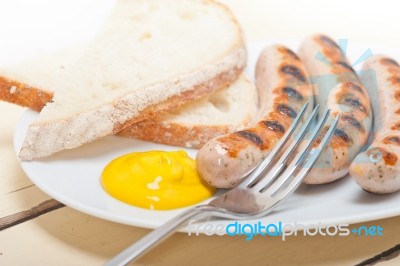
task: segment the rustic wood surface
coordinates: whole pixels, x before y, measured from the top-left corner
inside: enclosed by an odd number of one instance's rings
[[[12,146],[13,131],[24,108],[0,102],[0,265],[101,265],[124,248],[150,231],[149,230],[105,221],[74,210],[52,199],[37,188],[26,176],[19,165]],[[286,241],[271,237],[257,237],[249,242],[240,237],[198,236],[189,236],[183,233],[176,234],[138,261],[137,265],[354,265],[400,265],[400,216],[366,223],[362,225],[379,225],[384,228],[384,237],[374,237],[352,236],[346,237],[291,237]],[[360,42],[394,45],[400,45],[400,38],[393,38],[392,26],[398,24],[397,14],[400,4],[395,2],[388,2],[380,5],[375,1],[352,2],[340,0],[329,4],[329,13],[325,1],[299,1],[225,0],[237,16],[249,41],[269,39],[300,39],[311,33],[320,32],[351,39]],[[385,19],[370,19],[378,13]],[[370,29],[375,29],[372,36]]]

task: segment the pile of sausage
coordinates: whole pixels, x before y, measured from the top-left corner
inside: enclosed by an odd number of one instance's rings
[[[235,186],[265,158],[286,131],[302,106],[307,102],[312,106],[319,103],[321,114],[329,107],[332,116],[319,137],[322,138],[336,115],[341,112],[341,117],[333,136],[314,167],[303,182],[311,185],[328,183],[343,177],[349,173],[364,190],[381,194],[394,192],[400,190],[399,160],[400,153],[400,66],[395,60],[382,56],[374,56],[367,59],[359,76],[355,72],[337,43],[325,35],[314,35],[303,41],[297,55],[285,46],[279,45],[268,46],[261,53],[256,66],[256,84],[260,97],[260,118],[250,126],[239,131],[218,137],[211,140],[199,150],[196,159],[199,172],[204,181],[218,188],[230,188]],[[371,131],[374,117],[374,139],[367,151],[361,152],[366,144]],[[312,108],[309,108],[306,119]]]

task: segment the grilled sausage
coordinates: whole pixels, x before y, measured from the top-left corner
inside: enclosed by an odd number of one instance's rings
[[[363,148],[368,138],[372,122],[372,114],[369,97],[367,91],[362,85],[356,73],[349,64],[345,56],[338,45],[331,39],[324,35],[315,35],[306,39],[301,45],[299,51],[299,56],[304,63],[310,75],[313,85],[317,87],[315,98],[317,104],[321,105],[320,114],[330,107],[333,118],[340,112],[343,113],[331,140],[304,181],[304,183],[313,184],[319,184],[331,182],[345,176],[348,172],[350,164],[359,151]],[[331,126],[329,121],[324,128],[320,137],[322,139],[323,133]]]
[[[313,95],[312,88],[309,84],[308,75],[302,63],[294,52],[281,45],[265,47],[259,58],[256,67],[256,83],[260,96],[260,116],[251,126],[239,131],[212,139],[199,150],[196,157],[199,174],[205,182],[219,188],[231,188],[240,182],[249,172],[253,170],[272,149],[284,134],[299,111],[307,101],[313,107]],[[308,112],[305,116],[309,115],[312,108],[308,108]]]
[[[350,174],[361,187],[367,191],[382,194],[391,193],[400,190],[400,85],[400,67],[398,63],[392,59],[384,56],[374,56],[366,61],[363,66],[363,70],[360,77],[370,94],[377,101],[372,101],[374,116],[374,128],[375,136],[373,142],[366,151],[359,154],[352,163],[350,167]]]

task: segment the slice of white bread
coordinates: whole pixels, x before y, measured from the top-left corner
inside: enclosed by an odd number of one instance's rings
[[[73,65],[64,68],[56,73],[57,82],[53,84],[46,83],[49,79],[40,79],[36,75],[22,79],[18,74],[8,73],[2,79],[17,80],[19,84],[26,84],[34,88],[52,88],[55,92],[52,103],[47,104],[42,110],[38,120],[29,126],[28,131],[19,155],[22,160],[29,160],[47,156],[64,149],[71,149],[105,136],[116,133],[127,126],[162,111],[176,108],[186,103],[199,99],[224,86],[233,82],[245,66],[246,60],[246,53],[240,29],[232,14],[223,6],[212,1],[192,0],[119,0],[111,17],[104,26],[96,39]]]
[[[254,85],[242,74],[234,83],[229,86],[210,95],[203,99],[183,106],[175,110],[164,113],[156,118],[147,119],[131,125],[117,134],[127,137],[140,139],[164,144],[194,148],[199,148],[212,138],[237,130],[253,121],[258,112],[258,94]]]
[[[134,124],[122,130],[117,134],[125,137],[145,140],[163,144],[193,148],[200,148],[209,140],[220,135],[235,131],[251,122],[258,111],[258,93],[254,85],[242,74],[234,83],[203,98],[194,102],[186,104],[178,109],[163,113]],[[9,72],[18,72],[20,77],[31,75],[47,78],[47,84],[55,84],[54,74],[75,63],[84,50],[83,45],[36,58],[8,67]],[[31,90],[27,99],[14,84],[6,83],[0,87],[8,93],[1,93],[0,96],[7,97],[0,100],[5,100],[40,111],[53,96],[53,91],[40,89]]]
[[[254,85],[242,74],[234,83],[203,98],[184,105],[177,109],[169,111],[133,124],[122,130],[117,134],[125,137],[145,140],[163,144],[193,148],[200,148],[209,140],[220,135],[235,131],[251,122],[258,112],[258,93]],[[82,54],[83,47],[76,47],[40,57],[9,67],[8,71],[18,71],[20,76],[35,74],[40,77],[47,73],[54,73],[74,63],[76,59]],[[0,93],[9,97],[1,99],[40,111],[53,96],[54,91],[39,89],[30,92],[29,98],[25,98],[15,85],[6,82],[4,87],[8,93]],[[57,79],[50,75],[47,80],[48,84],[56,83]]]

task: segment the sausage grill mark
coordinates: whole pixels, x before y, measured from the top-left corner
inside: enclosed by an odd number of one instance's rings
[[[269,120],[270,121],[266,121],[262,122],[268,127],[266,128],[270,129],[271,131],[283,133],[285,132],[285,128],[277,121],[273,121]]]
[[[326,44],[332,47],[334,47],[340,50],[341,50],[341,49],[335,41],[334,41],[330,38],[324,35],[321,35],[320,38],[321,41]]]
[[[394,98],[398,101],[400,101],[400,91],[396,91],[394,95]]]
[[[288,55],[297,60],[300,60],[298,56],[291,50],[285,47],[280,47],[278,48],[279,52],[280,52],[285,55]]]
[[[397,156],[395,154],[390,152],[386,152],[383,156],[385,163],[389,165],[395,165],[397,161]]]
[[[287,54],[288,54],[292,57],[297,60],[301,60],[300,59],[297,55],[298,54],[295,54],[292,50],[288,49],[286,49]]]
[[[288,116],[292,118],[295,118],[297,116],[297,112],[292,108],[289,106],[285,104],[279,104],[277,107],[278,112],[284,115]]]
[[[346,94],[344,97],[343,96],[339,102],[341,104],[342,104],[354,107],[365,113],[367,113],[367,109],[363,106],[358,98],[354,97],[354,95],[352,94]]]
[[[288,87],[284,87],[282,90],[284,93],[290,97],[303,102],[304,98],[301,93],[300,93],[296,90],[294,88]]]
[[[325,126],[321,131],[319,135],[317,137],[312,146],[313,148],[318,147],[319,144],[321,143],[322,139],[326,134],[329,128],[328,126]]]
[[[397,84],[399,84],[400,82],[400,78],[396,77],[395,76],[392,80],[392,83]]]
[[[344,68],[350,71],[351,72],[355,73],[355,71],[348,63],[341,61],[337,61],[339,62],[335,62],[334,64],[339,65]]]
[[[238,131],[235,133],[249,140],[255,144],[259,146],[261,146],[263,144],[263,140],[256,134],[252,132],[243,130],[244,131]]]
[[[352,139],[342,130],[337,128],[336,130],[335,128],[334,135],[340,138],[346,142],[347,143],[352,143]]]
[[[400,67],[400,66],[395,60],[388,58],[384,58],[379,61],[383,64],[388,65],[393,65],[397,67]]]
[[[383,141],[383,143],[388,144],[392,144],[400,146],[400,137],[396,136],[390,136],[386,137]]]
[[[347,82],[345,85],[346,87],[351,89],[355,91],[357,91],[361,93],[365,93],[364,92],[360,86],[353,82]]]
[[[354,117],[350,115],[344,114],[341,116],[341,120],[348,124],[352,125],[360,131],[364,133],[365,131],[365,129],[363,125]]]
[[[376,156],[379,152],[380,153],[386,165],[390,165],[392,166],[396,164],[397,160],[397,156],[393,153],[389,152],[385,149],[381,147],[374,147],[376,148],[369,149],[366,153],[366,154],[369,158],[372,154],[372,156]]]
[[[400,122],[397,122],[399,123],[394,123],[396,124],[392,125],[391,130],[400,130]]]
[[[288,54],[293,58],[297,60],[299,60],[299,58],[292,50],[288,49],[286,49],[287,54]]]
[[[303,82],[306,82],[306,79],[304,75],[301,70],[296,67],[292,65],[286,65],[281,68],[281,72],[292,76],[299,80]]]

